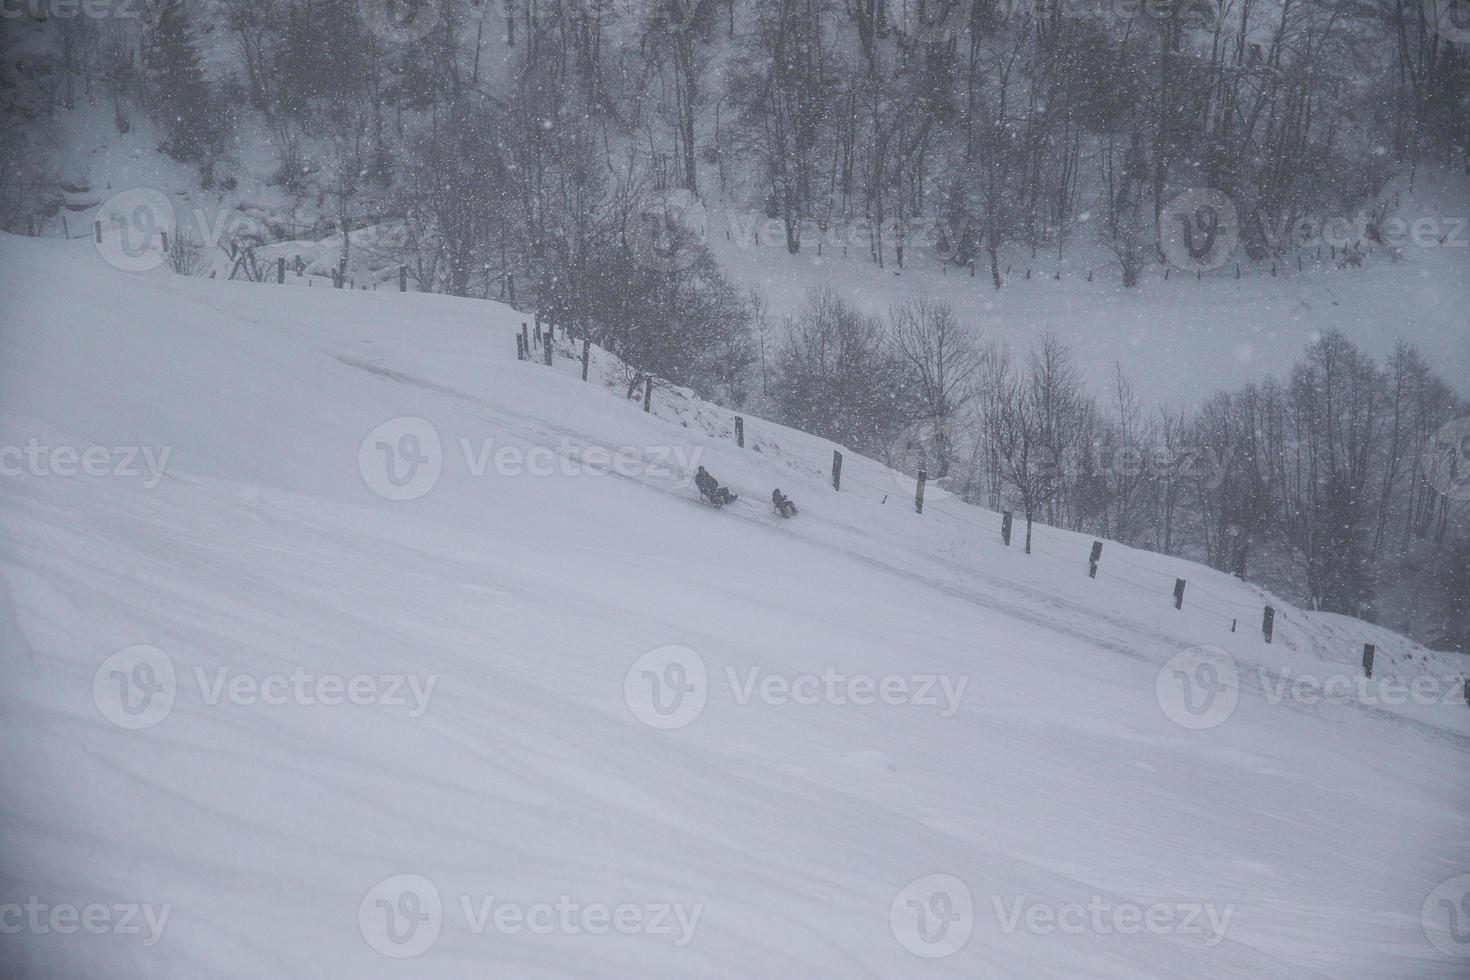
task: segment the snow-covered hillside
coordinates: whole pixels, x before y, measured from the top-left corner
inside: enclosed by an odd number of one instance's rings
[[[737,447],[734,416],[681,392],[658,392],[648,415],[613,386],[611,359],[595,350],[589,383],[563,340],[551,368],[514,358],[522,316],[502,305],[432,295],[336,291],[121,272],[98,260],[91,243],[0,237],[0,466],[0,638],[3,642],[0,945],[7,974],[26,977],[779,976],[1461,978],[1469,963],[1460,910],[1470,889],[1470,723],[1465,662],[1349,619],[1304,613],[1201,566],[1105,544],[1097,578],[1088,577],[1090,539],[1038,526],[1032,556],[999,541],[999,517],[933,491],[916,514],[911,480],[845,452],[841,493],[829,484],[831,443],[749,417]],[[701,463],[741,496],[721,512],[699,501],[689,472]],[[778,485],[802,510],[784,522],[767,503]],[[1363,643],[1378,647],[1373,680],[1360,680]],[[1277,608],[1273,644],[1259,630],[1264,605]]]

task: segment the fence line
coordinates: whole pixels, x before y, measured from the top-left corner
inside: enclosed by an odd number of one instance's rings
[[[872,464],[861,456],[849,455],[838,443],[819,444],[811,439],[776,433],[737,415],[747,439],[758,436],[768,441],[769,446],[812,468],[814,473],[822,474],[829,454],[842,453],[844,461],[840,492],[883,504],[896,495],[906,500],[907,490],[898,480],[888,487],[878,486],[853,474],[854,465]],[[1274,608],[1272,600],[1257,588],[1243,582],[1261,601],[1261,606],[1225,597],[1195,582],[1189,582],[1180,609],[1235,633],[1261,628],[1265,608]],[[1169,572],[1146,566],[1117,551],[1127,546],[1112,541],[1113,549],[1099,556],[1097,577],[1172,606],[1176,582],[1186,581]],[[1032,522],[1030,552],[1058,562],[1076,562],[1080,572],[1090,555],[1081,549],[1074,553],[1069,546],[1051,539],[1051,533],[1060,529]],[[975,517],[964,515],[954,508],[971,506],[959,498],[950,496],[928,500],[923,511],[974,530],[1000,532]],[[1280,614],[1275,618],[1273,636],[1289,647],[1314,643],[1304,628]],[[813,460],[786,448],[783,444],[808,448],[822,454],[821,460]],[[1131,573],[1153,576],[1152,584]],[[1012,544],[1025,550],[1025,538]]]

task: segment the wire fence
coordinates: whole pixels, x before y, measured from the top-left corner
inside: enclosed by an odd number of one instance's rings
[[[1232,633],[1260,628],[1267,642],[1279,642],[1293,649],[1315,644],[1305,629],[1276,613],[1276,601],[1253,586],[1240,582],[1256,596],[1255,603],[1228,597],[1199,583],[1135,560],[1123,552],[1125,546],[1113,542],[1092,569],[1090,551],[1069,538],[1074,533],[1034,522],[1029,530],[1029,551],[1026,546],[1027,528],[1016,527],[1014,533],[1023,538],[1013,546],[1031,556],[1088,570],[1090,577],[1126,588],[1131,592],[1157,601],[1161,608],[1173,608]],[[780,451],[813,475],[826,476],[839,491],[881,504],[895,502],[912,503],[921,513],[971,530],[1005,536],[994,514],[948,494],[924,500],[920,510],[917,503],[920,481],[857,456],[850,456],[839,444],[788,432],[779,432],[740,418],[745,448],[760,452]],[[1000,519],[1009,524],[1010,514],[1003,514]],[[1058,539],[1066,533],[1070,540]]]

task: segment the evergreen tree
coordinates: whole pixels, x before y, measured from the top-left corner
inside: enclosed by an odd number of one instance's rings
[[[150,76],[152,110],[167,135],[166,151],[177,160],[199,162],[208,175],[220,130],[211,91],[204,74],[188,11],[182,0],[160,8],[145,54],[145,64]]]

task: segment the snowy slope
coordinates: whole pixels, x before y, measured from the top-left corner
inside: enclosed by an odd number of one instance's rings
[[[11,922],[2,904],[148,906],[159,929],[72,929],[53,917],[0,933],[7,974],[41,977],[475,976],[1458,977],[1467,965],[1436,904],[1470,868],[1470,707],[1456,696],[1465,665],[1359,623],[1280,607],[1276,643],[1261,641],[1256,590],[1187,563],[1107,545],[1097,580],[1086,577],[1087,539],[1040,527],[1033,556],[999,544],[995,515],[934,495],[915,515],[907,480],[848,453],[841,494],[827,483],[828,443],[750,418],[739,450],[730,413],[663,391],[648,416],[607,386],[602,352],[586,385],[570,357],[550,368],[513,359],[520,314],[498,305],[436,296],[307,290],[119,272],[98,261],[90,244],[0,238],[0,447],[37,448],[0,459],[0,640],[4,645],[0,928]],[[1363,641],[1381,646],[1376,686],[1324,703],[1294,681],[1353,678]],[[722,513],[698,502],[687,469],[700,461],[743,497]],[[645,670],[698,691],[666,717],[644,698]],[[538,904],[632,909],[621,930],[595,918],[540,916]],[[338,703],[314,681],[357,679],[366,703]],[[1421,678],[1427,696],[1399,705],[1379,685]],[[778,484],[803,510],[783,523],[765,501]],[[1185,705],[1176,686],[1210,679],[1220,697]],[[1183,611],[1168,596],[1175,575],[1191,582]],[[90,446],[97,476],[71,473]],[[1206,670],[1180,654],[1206,643]]]

